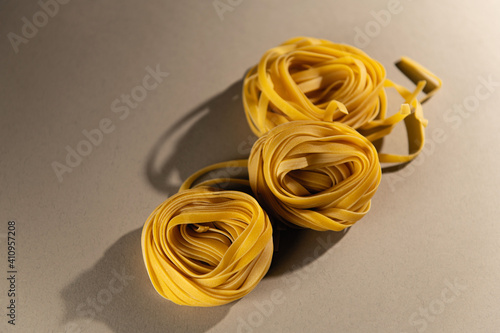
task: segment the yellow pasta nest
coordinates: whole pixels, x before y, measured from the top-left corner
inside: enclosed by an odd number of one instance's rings
[[[242,192],[216,190],[205,187],[199,187],[180,192],[163,202],[149,217],[144,226],[142,234],[142,247],[144,260],[152,283],[160,295],[178,304],[196,306],[213,306],[225,304],[238,299],[249,293],[267,273],[273,255],[272,228],[268,217],[253,197]]]
[[[305,120],[340,121],[356,129],[361,127],[376,117],[384,107],[385,93],[383,88],[386,74],[383,66],[362,51],[354,47],[314,38],[303,38],[297,37],[269,50],[264,54],[259,63],[248,72],[244,81],[243,102],[249,124],[255,135],[260,136],[279,124],[295,120]]]
[[[381,169],[375,147],[364,137],[347,125],[336,122],[304,121],[295,121],[277,126],[256,141],[252,149],[248,165],[250,184],[255,195],[268,213],[286,223],[291,223],[301,227],[317,230],[334,230],[339,231],[350,226],[363,217],[370,209],[371,199],[378,187],[381,177]]]

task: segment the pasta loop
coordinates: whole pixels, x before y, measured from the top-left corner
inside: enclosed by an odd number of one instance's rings
[[[375,193],[381,180],[381,169],[376,150],[372,143],[349,126],[336,122],[304,121],[293,121],[275,127],[257,140],[252,149],[249,159],[249,179],[253,192],[268,213],[286,223],[291,223],[301,227],[317,230],[331,230],[340,231],[352,225],[369,211],[372,197]]]
[[[242,192],[234,191],[221,191],[205,187],[198,187],[179,192],[168,199],[155,209],[144,225],[142,235],[142,245],[143,257],[152,283],[159,294],[177,304],[203,307],[221,305],[237,300],[252,291],[269,269],[273,252],[272,229],[269,218],[253,197]]]

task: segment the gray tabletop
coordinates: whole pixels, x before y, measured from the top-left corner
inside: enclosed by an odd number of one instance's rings
[[[131,2],[127,1],[88,2],[44,0],[37,2],[4,1],[0,3],[0,113],[0,278],[0,332],[457,332],[497,332],[500,325],[500,270],[499,177],[500,103],[500,5],[493,1],[256,1],[244,0]],[[345,233],[303,231],[288,234],[270,271],[254,291],[236,303],[214,308],[181,307],[161,298],[152,287],[142,261],[140,238],[142,224],[155,207],[176,191],[181,182],[193,172],[209,164],[247,156],[253,140],[241,103],[241,78],[266,50],[294,36],[310,36],[358,46],[386,66],[388,77],[408,87],[414,87],[393,65],[402,56],[410,56],[443,78],[443,89],[423,107],[428,122],[426,148],[419,158],[403,170],[384,174],[370,213]],[[385,142],[383,150],[405,152],[405,128],[398,128]],[[10,232],[15,230],[15,247],[9,251]],[[390,94],[392,111],[402,101]]]

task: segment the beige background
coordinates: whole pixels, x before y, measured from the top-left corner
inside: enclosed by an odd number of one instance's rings
[[[391,7],[391,1],[234,1],[220,0],[232,9],[218,15],[212,1],[72,1],[59,7],[59,11],[15,52],[8,38],[10,31],[22,37],[23,18],[44,20],[37,2],[1,1],[0,6],[0,110],[1,114],[0,205],[0,332],[446,332],[497,332],[500,325],[500,255],[499,192],[500,88],[500,24],[498,18],[500,7],[496,1],[401,1],[385,26],[376,22],[374,14]],[[427,130],[430,145],[418,161],[395,173],[385,173],[369,214],[345,234],[304,232],[289,235],[269,274],[250,295],[231,305],[206,309],[180,307],[160,298],[151,287],[141,259],[140,229],[148,214],[192,172],[211,163],[245,157],[253,139],[243,115],[240,92],[243,73],[260,58],[264,51],[296,35],[313,36],[359,46],[386,66],[389,77],[409,87],[414,86],[392,65],[400,56],[409,55],[437,73],[444,81],[444,89],[424,107],[429,123]],[[107,117],[114,129],[60,182],[50,164],[65,162],[67,145],[74,149],[85,138],[81,131],[94,129]],[[7,324],[6,238],[8,219],[17,221],[17,319],[15,329]],[[113,112],[111,104],[123,94],[139,91],[149,66],[170,74],[121,120],[125,111]],[[404,129],[399,129],[386,143],[384,149],[402,150],[405,146]],[[372,29],[369,43],[355,38],[357,29]],[[495,83],[487,90],[480,81],[489,79]],[[116,275],[126,275],[125,281],[117,282]]]

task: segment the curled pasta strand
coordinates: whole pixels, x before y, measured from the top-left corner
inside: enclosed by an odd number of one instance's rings
[[[247,168],[248,163],[248,159],[241,159],[239,160],[235,160],[224,162],[217,163],[204,168],[194,173],[186,179],[180,187],[179,192],[193,187],[194,182],[200,178],[204,175],[218,169],[240,167]],[[225,183],[229,182],[249,186],[249,181],[246,179],[241,179],[233,177],[226,177],[220,178],[210,179],[203,182],[195,185],[194,187],[207,186],[213,186],[217,184]]]

